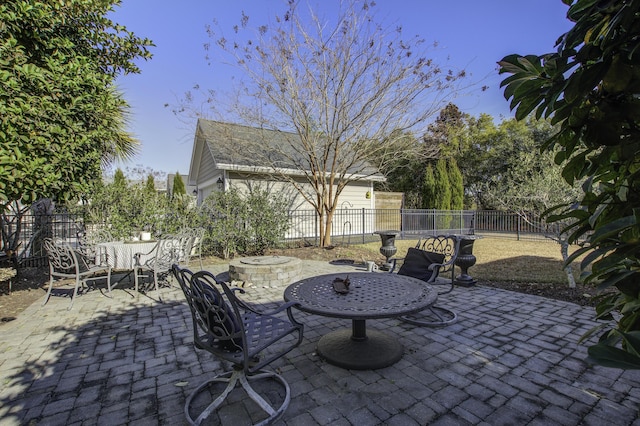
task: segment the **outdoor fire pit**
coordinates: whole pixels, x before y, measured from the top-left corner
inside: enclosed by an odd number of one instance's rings
[[[245,283],[245,285],[262,285],[270,287],[274,287],[285,286],[295,281],[299,280],[302,264],[301,260],[297,258],[284,256],[257,256],[234,259],[230,262],[229,269],[229,277],[231,281],[240,281]]]

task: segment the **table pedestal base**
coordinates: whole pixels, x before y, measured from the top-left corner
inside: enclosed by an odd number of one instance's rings
[[[365,339],[354,339],[351,329],[344,329],[331,332],[321,338],[317,346],[317,353],[329,363],[346,369],[365,370],[383,368],[392,365],[401,359],[403,352],[403,347],[397,339],[375,330],[367,330]]]

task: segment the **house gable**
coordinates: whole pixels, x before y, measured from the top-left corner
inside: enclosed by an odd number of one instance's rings
[[[269,182],[272,187],[280,186],[284,190],[283,176],[309,186],[305,176],[308,172],[308,159],[304,153],[296,154],[294,141],[299,137],[293,133],[263,129],[228,123],[199,119],[195,136],[189,175],[189,184],[198,186],[199,202],[212,192],[218,189],[217,185],[222,182],[225,188],[251,185],[251,181]],[[374,181],[384,181],[384,177],[370,166],[362,163],[356,166],[343,193],[347,204],[371,208],[373,185]],[[300,200],[304,197],[297,196],[295,204],[300,208],[310,208],[309,204]]]

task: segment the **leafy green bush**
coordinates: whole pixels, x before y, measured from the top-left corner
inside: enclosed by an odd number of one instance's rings
[[[276,246],[283,237],[288,225],[288,206],[283,198],[261,189],[254,189],[248,194],[244,195],[232,188],[226,192],[215,192],[205,199],[200,209],[200,220],[204,222],[208,233],[205,245],[205,252],[211,252],[226,259],[239,254],[258,255],[263,254],[266,248]]]
[[[148,231],[155,235],[162,233],[166,233],[168,229],[180,228],[171,222],[176,220],[176,215],[170,214],[174,207],[163,194],[158,194],[148,181],[144,184],[133,184],[127,181],[123,174],[117,172],[112,183],[98,185],[90,195],[87,201],[78,207],[87,224],[105,224],[113,236],[118,239],[126,239],[136,236],[142,231]]]

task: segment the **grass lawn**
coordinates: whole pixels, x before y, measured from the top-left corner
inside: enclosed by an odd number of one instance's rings
[[[487,237],[475,241],[473,251],[477,261],[475,265],[469,269],[469,274],[475,278],[490,281],[510,281],[566,284],[566,276],[563,270],[563,265],[559,244],[550,240],[534,241],[518,241],[513,239]],[[402,257],[407,252],[407,248],[415,245],[418,240],[396,240],[395,244],[398,249],[396,257]],[[380,243],[369,243],[361,246],[365,247],[375,253],[379,253]],[[577,280],[580,272],[578,262],[574,262],[572,266]]]

